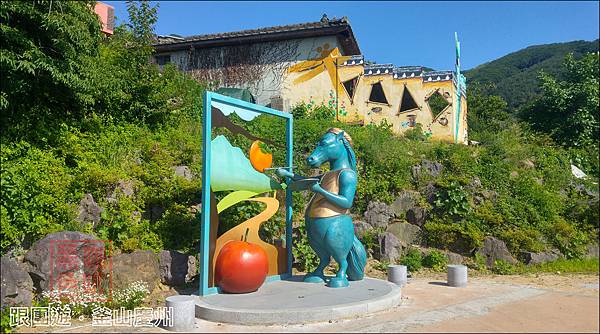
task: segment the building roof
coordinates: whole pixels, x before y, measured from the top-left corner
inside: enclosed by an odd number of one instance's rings
[[[341,53],[344,55],[355,55],[362,54],[352,31],[349,21],[346,17],[339,19],[328,19],[325,14],[320,21],[280,26],[277,26],[231,32],[183,37],[175,36],[158,36],[158,42],[153,45],[157,52],[164,52],[194,48],[203,48],[277,41],[303,38],[336,35],[342,47]]]

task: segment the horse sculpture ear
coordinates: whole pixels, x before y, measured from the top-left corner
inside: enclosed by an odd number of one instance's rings
[[[337,134],[336,135],[336,139],[341,141],[343,142],[345,132],[343,131],[342,131]]]

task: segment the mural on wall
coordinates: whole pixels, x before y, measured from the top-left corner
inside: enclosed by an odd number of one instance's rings
[[[326,43],[316,48],[319,58],[303,61],[289,67],[287,71],[289,73],[303,73],[294,79],[293,83],[297,85],[308,81],[314,78],[323,72],[327,73],[333,85],[338,87],[332,87],[338,92],[331,91],[330,97],[335,97],[335,93],[339,94],[344,91],[344,87],[338,73],[338,66],[352,57],[348,56],[342,56],[338,48],[329,49],[329,44]],[[334,98],[334,104],[330,107],[337,108],[337,100]]]
[[[300,55],[300,42],[296,40],[276,42],[269,42],[257,44],[231,46],[220,48],[216,48],[208,50],[204,49],[197,53],[193,48],[188,51],[186,67],[194,78],[201,81],[211,83],[216,86],[231,87],[242,87],[250,90],[255,97],[261,95],[267,90],[279,92],[285,72],[289,65],[290,59],[297,59]]]

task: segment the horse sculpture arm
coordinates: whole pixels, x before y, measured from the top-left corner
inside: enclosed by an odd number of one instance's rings
[[[340,189],[339,194],[335,194],[325,190],[321,187],[319,183],[314,184],[311,188],[312,192],[318,193],[324,196],[327,200],[331,202],[337,206],[344,209],[348,209],[352,207],[354,197],[356,190],[357,178],[355,172],[351,170],[345,170],[340,173],[339,178]]]

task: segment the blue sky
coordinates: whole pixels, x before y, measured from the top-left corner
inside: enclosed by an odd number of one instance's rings
[[[232,31],[313,21],[318,21],[324,12],[330,17],[348,17],[363,54],[367,59],[382,63],[392,63],[396,65],[423,65],[438,69],[452,69],[454,62],[453,32],[458,31],[461,42],[462,68],[468,69],[531,45],[580,40],[593,40],[598,38],[599,18],[599,5],[598,1],[542,2],[535,1],[529,2],[387,2],[362,1],[352,2],[292,2],[217,2],[161,1],[159,5],[159,17],[156,29],[157,34],[178,34],[182,36]],[[114,6],[118,24],[127,19],[126,3],[117,1],[103,1]]]

